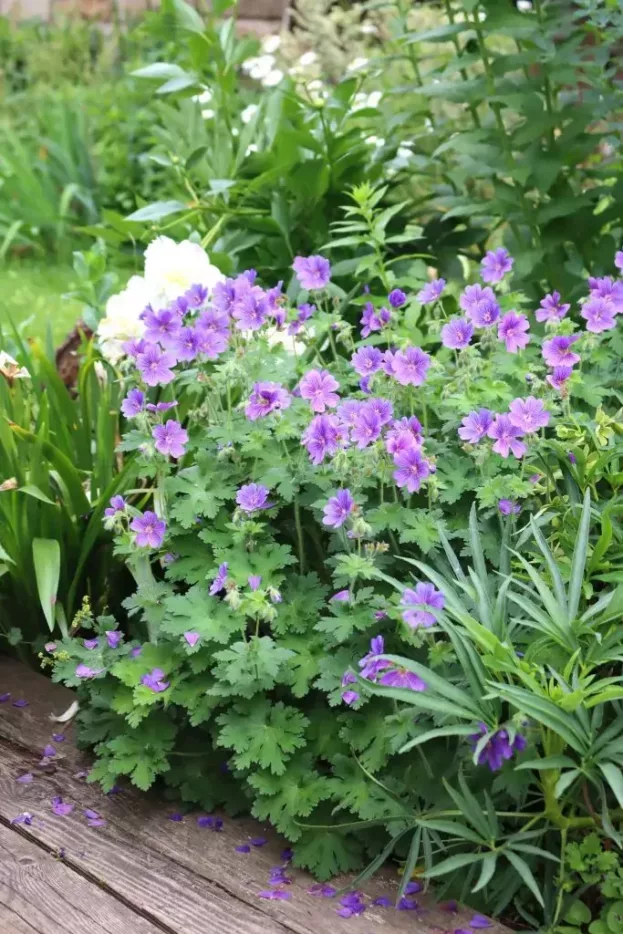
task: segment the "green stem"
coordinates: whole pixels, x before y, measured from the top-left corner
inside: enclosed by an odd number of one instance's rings
[[[303,531],[300,513],[300,506],[298,497],[295,497],[294,502],[294,510],[297,538],[299,562],[300,573],[305,574],[305,557]]]

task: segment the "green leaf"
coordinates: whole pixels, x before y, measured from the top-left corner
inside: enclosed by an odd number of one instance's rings
[[[484,854],[456,854],[443,860],[424,873],[426,878],[433,878],[447,874],[463,867],[480,861],[484,858]]]
[[[128,221],[146,222],[147,221],[156,221],[175,213],[179,213],[187,209],[187,205],[177,200],[164,201],[154,202],[139,209],[125,218]]]
[[[36,486],[28,484],[18,488],[18,491],[57,508],[59,504],[53,501]]]
[[[568,601],[568,620],[571,624],[577,616],[584,580],[584,574],[588,549],[590,527],[591,509],[590,489],[586,489],[577,537],[571,566]]]
[[[497,863],[497,854],[493,853],[488,853],[483,858],[483,863],[481,873],[476,885],[472,890],[473,893],[479,891],[487,885],[493,876]]]
[[[288,707],[281,702],[274,704],[267,700],[255,699],[247,705],[237,704],[229,711],[218,716],[218,722],[222,728],[217,739],[217,745],[233,749],[235,753],[233,760],[236,768],[247,769],[256,764],[276,775],[283,775],[286,770],[286,762],[295,750],[305,745],[304,734],[309,722],[305,716],[293,707]]]
[[[189,31],[197,34],[203,36],[205,28],[203,20],[197,11],[189,4],[182,0],[171,0],[178,24],[183,28]]]
[[[175,78],[189,76],[189,73],[176,64],[160,62],[155,62],[131,72],[131,76],[149,79],[169,80]]]
[[[569,767],[574,768],[577,764],[570,758],[563,755],[559,755],[523,761],[515,766],[515,772],[524,769],[547,770],[556,770]]]
[[[50,631],[53,631],[55,623],[55,607],[60,577],[61,551],[59,542],[55,539],[34,538],[32,545],[33,559],[37,587],[40,603]]]
[[[504,855],[515,869],[525,884],[530,890],[541,906],[544,906],[544,901],[539,887],[529,866],[520,856],[509,849],[505,849]]]
[[[620,768],[612,763],[600,763],[599,767],[606,779],[617,800],[619,807],[623,807],[623,774]]]

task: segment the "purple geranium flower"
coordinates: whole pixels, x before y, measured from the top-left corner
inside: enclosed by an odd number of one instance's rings
[[[623,282],[619,280],[615,280],[611,277],[607,276],[602,278],[589,278],[590,294],[590,299],[602,299],[608,303],[612,308],[615,315],[623,312]]]
[[[453,318],[442,328],[441,335],[443,345],[451,349],[463,349],[468,346],[473,335],[474,327],[471,321],[467,318]]]
[[[166,384],[172,381],[175,375],[172,369],[176,362],[175,356],[170,352],[161,350],[160,347],[154,344],[147,344],[143,352],[138,355],[137,360],[137,366],[146,385],[154,386],[160,384]]]
[[[500,513],[505,516],[517,514],[521,511],[521,507],[519,503],[509,499],[500,499],[498,503],[498,508]]]
[[[611,329],[616,325],[615,317],[616,313],[615,309],[615,305],[602,298],[590,298],[582,305],[581,315],[586,321],[586,329],[591,332],[596,333]]]
[[[338,592],[337,592],[330,598],[332,602],[350,602],[350,592],[348,589],[344,589]]]
[[[267,382],[257,382],[254,386],[245,409],[246,417],[253,421],[266,416],[272,412],[282,410],[289,407],[291,403],[291,397],[287,390],[279,383]]]
[[[403,668],[393,667],[381,675],[378,683],[391,687],[403,688],[419,692],[425,691],[428,685],[418,676],[414,673]]]
[[[103,669],[96,669],[82,663],[77,665],[75,672],[75,676],[80,679],[88,679],[93,678],[102,673]]]
[[[33,774],[29,772],[23,774],[16,778],[16,782],[22,784],[29,784],[33,782]]]
[[[346,440],[345,430],[338,418],[333,415],[319,415],[313,419],[303,435],[302,443],[307,449],[314,465],[320,464],[326,456],[334,456]]]
[[[580,335],[577,334],[573,335],[559,335],[547,340],[543,343],[542,354],[545,361],[549,366],[553,367],[560,366],[571,367],[580,362],[581,357],[570,349],[575,342],[579,339]]]
[[[184,294],[184,298],[191,308],[198,308],[205,302],[208,296],[208,289],[204,286],[200,284],[193,284]]]
[[[553,368],[553,372],[546,377],[547,381],[555,390],[559,391],[563,389],[573,372],[572,367],[562,366],[557,366]]]
[[[525,315],[516,313],[512,311],[504,315],[498,322],[498,339],[505,342],[507,351],[514,354],[526,347],[530,340],[529,332],[529,321]]]
[[[165,521],[159,518],[153,511],[147,511],[144,513],[134,518],[130,525],[130,529],[136,533],[135,538],[135,544],[140,547],[159,548],[163,542],[166,530],[166,525]]]
[[[353,497],[348,489],[340,489],[327,503],[324,507],[324,514],[323,523],[328,526],[335,528],[341,527],[355,508],[355,503]]]
[[[249,514],[265,509],[270,508],[272,504],[268,502],[269,489],[263,486],[255,483],[251,483],[242,486],[239,490],[236,496],[236,502],[241,510]]]
[[[154,668],[151,672],[144,674],[141,678],[141,683],[155,693],[161,693],[168,689],[170,682],[164,680],[166,676],[164,671],[158,668]]]
[[[190,647],[194,647],[200,639],[200,634],[194,631],[187,631],[183,633],[183,637],[187,643]]]
[[[253,287],[236,302],[232,314],[236,322],[237,329],[255,331],[260,329],[264,324],[269,314],[270,310],[267,295],[258,287]]]
[[[350,689],[342,692],[341,698],[344,703],[350,706],[360,699],[360,693]],[[347,685],[356,683],[357,679],[353,672],[346,671],[341,682],[342,687],[346,687]]]
[[[398,452],[394,457],[394,464],[397,468],[392,475],[398,487],[406,487],[409,493],[416,492],[420,489],[421,483],[430,475],[431,471],[429,463],[418,448],[414,447]]]
[[[472,320],[477,327],[488,328],[493,326],[498,319],[500,314],[500,308],[497,302],[486,299],[474,304],[469,314]]]
[[[129,356],[135,359],[137,358],[139,354],[144,352],[147,342],[142,338],[133,338],[122,343],[122,350]]]
[[[93,650],[99,647],[99,638],[93,638],[91,639],[87,639],[83,640],[83,645],[85,649],[89,650]]]
[[[173,408],[177,406],[177,401],[162,402],[162,401],[155,404],[151,403],[147,403],[145,407],[148,411],[154,413],[160,413],[168,411]]]
[[[524,399],[518,398],[512,401],[509,406],[509,417],[511,424],[519,428],[526,434],[537,432],[540,428],[548,426],[550,414],[544,407],[543,401],[531,396]]]
[[[407,297],[405,293],[401,289],[397,288],[390,292],[388,299],[390,305],[394,308],[399,308],[407,302]]]
[[[192,361],[201,352],[205,337],[205,333],[194,327],[185,327],[181,328],[172,344],[172,348],[178,360],[183,361]]]
[[[305,322],[312,316],[316,309],[314,305],[308,303],[304,303],[298,306],[297,314],[293,321],[289,324],[288,331],[288,335],[295,335],[300,332]]]
[[[301,397],[309,401],[313,412],[324,413],[327,407],[332,408],[338,404],[339,398],[335,390],[339,389],[339,384],[328,371],[311,370],[306,373],[301,380],[299,386]]]
[[[210,307],[201,313],[196,322],[196,328],[202,334],[213,334],[218,335],[227,340],[229,336],[230,319],[227,311],[217,307]],[[220,283],[215,287],[217,288],[224,283]]]
[[[393,416],[393,404],[390,400],[383,398],[371,398],[362,405],[362,408],[375,414],[379,419],[383,426],[388,424],[391,420]]]
[[[351,437],[352,441],[356,442],[358,448],[363,449],[378,439],[381,433],[382,427],[382,422],[377,412],[366,403],[360,407],[353,418],[353,423],[351,431]]]
[[[180,316],[176,309],[166,308],[155,312],[149,308],[145,310],[142,316],[146,326],[145,339],[151,343],[159,343],[167,349],[172,349],[177,339],[181,326],[181,321]]]
[[[377,312],[372,303],[368,302],[364,307],[361,320],[362,329],[361,334],[363,338],[367,337],[373,332],[381,330],[388,324],[391,318],[391,314],[390,310],[384,307]]]
[[[614,264],[619,270],[623,270],[623,251],[617,251],[615,254]]]
[[[461,439],[471,444],[477,444],[487,435],[488,431],[494,420],[494,415],[490,410],[483,408],[477,411],[473,411],[462,420],[461,427],[457,430]]]
[[[445,605],[445,599],[442,593],[435,588],[432,583],[420,583],[416,585],[415,589],[407,588],[402,593],[402,604],[408,607],[402,614],[403,620],[413,628],[422,627],[427,628],[438,622],[435,614],[430,612],[430,609],[422,609],[426,607],[442,611]],[[412,609],[413,605],[419,609]]]
[[[163,454],[177,459],[185,454],[185,445],[188,440],[188,435],[185,429],[176,420],[168,419],[164,425],[155,425],[152,431],[152,437],[154,438],[156,450]]]
[[[119,631],[114,630],[110,630],[105,632],[106,639],[107,643],[110,648],[117,649],[123,639],[123,633]]]
[[[522,751],[526,746],[526,740],[518,733],[511,744],[507,731],[503,729],[489,734],[487,743],[480,752],[477,760],[479,765],[487,764],[491,771],[496,771],[502,768],[504,761],[510,759],[514,753]],[[474,750],[482,738],[490,732],[484,722],[478,723],[479,731],[467,737]],[[484,925],[473,925],[477,927]]]
[[[296,256],[293,263],[293,268],[300,283],[303,289],[310,291],[323,289],[329,284],[331,273],[331,267],[329,261],[321,255],[314,255],[307,257]]]
[[[496,283],[502,280],[506,274],[510,272],[513,266],[513,259],[505,248],[501,247],[493,251],[487,252],[481,264],[481,273],[482,279],[486,282]]]
[[[351,358],[351,364],[355,370],[360,376],[365,377],[377,372],[382,366],[383,358],[383,354],[377,347],[365,346],[356,351]]]
[[[418,386],[425,382],[427,371],[431,363],[431,357],[418,347],[411,346],[397,352],[393,359],[393,374],[396,380],[402,385],[414,385]]]
[[[262,577],[259,575],[252,575],[248,577],[248,584],[251,590],[255,592],[260,588],[262,581]]]
[[[421,290],[416,297],[419,302],[423,304],[427,304],[437,301],[440,297],[446,286],[446,279],[440,278],[427,283]]]
[[[554,291],[553,293],[549,293],[541,300],[540,305],[535,314],[537,321],[542,322],[546,321],[555,322],[561,320],[566,314],[570,307],[570,304],[565,304],[561,303],[561,297],[559,291]]]
[[[228,563],[225,562],[221,564],[220,563],[217,574],[212,583],[209,592],[212,597],[224,589],[227,583],[228,567]]]
[[[496,415],[493,422],[489,427],[487,433],[489,438],[494,440],[493,450],[504,458],[507,458],[512,451],[515,457],[520,458],[525,454],[527,449],[525,444],[519,440],[523,435],[523,431],[512,423],[509,416],[505,414]]]
[[[474,929],[484,929],[489,928],[493,926],[491,920],[481,914],[475,914],[471,919],[469,923],[470,927]]]
[[[105,518],[113,518],[119,513],[124,511],[126,507],[126,500],[120,495],[115,495],[110,500],[110,505],[104,511]]]
[[[134,388],[129,391],[126,397],[121,404],[121,411],[126,418],[132,418],[137,416],[143,411],[145,402],[145,395],[140,389]]]
[[[477,304],[483,301],[496,302],[494,291],[489,287],[483,287],[479,284],[474,284],[466,287],[459,299],[459,304],[462,310],[470,317],[473,310]]]

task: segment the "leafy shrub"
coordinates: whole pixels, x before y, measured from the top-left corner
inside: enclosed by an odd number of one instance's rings
[[[142,486],[112,500],[106,522],[116,533],[116,549],[134,576],[137,591],[125,602],[127,619],[81,614],[51,658],[55,677],[78,689],[83,698],[82,740],[95,746],[97,761],[90,777],[109,789],[122,774],[144,789],[161,775],[171,795],[207,809],[223,804],[269,820],[295,844],[295,859],[322,877],[360,864],[365,852],[409,858],[407,880],[420,857],[430,878],[457,867],[448,882],[468,897],[475,865],[485,864],[478,900],[501,909],[525,882],[523,912],[532,912],[540,897],[533,874],[559,829],[593,824],[577,792],[585,779],[608,805],[619,795],[616,748],[587,768],[591,728],[604,744],[617,742],[618,677],[609,673],[619,650],[613,619],[620,597],[603,586],[620,575],[621,534],[612,518],[620,483],[620,407],[615,366],[621,340],[614,315],[621,307],[620,280],[590,280],[591,297],[572,311],[551,294],[534,315],[529,300],[511,286],[512,258],[502,251],[487,256],[481,271],[487,285],[456,286],[426,279],[421,259],[387,255],[414,235],[389,233],[392,211],[380,207],[383,192],[361,185],[334,235],[353,252],[347,276],[333,275],[324,257],[296,258],[288,290],[260,288],[252,271],[225,282],[197,244],[158,238],[147,250],[145,277],[137,279],[100,324],[103,348],[131,380],[122,408],[129,422],[120,449],[135,452]],[[512,769],[542,753],[566,759],[547,787],[547,815],[529,787],[538,771]],[[493,733],[503,760],[526,739],[531,748],[506,764],[501,778],[473,764],[472,733],[478,761]],[[420,589],[401,597],[406,558],[419,564],[442,594]],[[527,815],[495,851],[488,842],[508,833],[508,811]],[[488,886],[498,859],[518,874]],[[562,774],[569,800],[559,805],[555,786]],[[382,698],[366,699],[370,690],[396,697],[391,709]],[[440,863],[449,836],[454,863]]]

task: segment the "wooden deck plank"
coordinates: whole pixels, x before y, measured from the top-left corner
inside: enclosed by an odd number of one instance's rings
[[[91,884],[75,872],[30,841],[14,829],[0,825],[0,920],[6,914],[6,922],[0,929],[9,934],[20,931],[35,931],[47,934],[161,934],[161,929],[138,915],[100,888]]]
[[[89,867],[96,860],[97,871],[106,883],[117,861],[129,871],[134,861],[144,875],[140,886],[149,896],[160,872],[173,872],[176,885],[189,884],[191,893],[219,893],[255,918],[259,911],[266,924],[261,934],[277,931],[298,934],[318,934],[329,930],[334,934],[370,934],[374,931],[390,934],[426,934],[450,931],[466,926],[471,912],[450,915],[435,907],[432,898],[418,896],[423,912],[397,912],[392,909],[370,908],[359,918],[341,919],[337,914],[335,901],[313,897],[307,891],[313,880],[306,874],[290,869],[292,900],[284,902],[258,900],[258,892],[266,888],[270,868],[279,864],[284,842],[270,829],[249,818],[225,820],[224,832],[217,833],[197,827],[196,814],[178,823],[166,819],[173,809],[152,797],[129,788],[119,795],[105,796],[98,787],[78,782],[72,777],[88,760],[71,742],[71,731],[50,724],[49,712],[60,713],[73,699],[73,692],[53,684],[39,673],[24,670],[13,661],[0,658],[0,695],[3,691],[20,692],[30,703],[25,709],[0,704],[0,736],[21,747],[12,749],[11,769],[0,767],[0,815],[7,816],[7,786],[12,783],[13,817],[19,811],[49,806],[51,796],[63,793],[66,799],[93,808],[109,821],[109,827],[100,831],[88,830],[76,814],[64,819],[45,816],[45,842],[51,849],[64,844],[72,861],[83,849],[89,853],[79,865]],[[36,763],[53,730],[66,732],[67,740],[57,746],[56,774],[37,778],[30,786],[13,785],[20,765],[36,773]],[[366,894],[374,898],[380,895],[395,896],[399,877],[389,870],[365,884]],[[157,918],[184,934],[195,931],[159,902]],[[259,835],[268,838],[268,844],[247,854],[236,853],[236,847]],[[234,927],[202,927],[204,932],[215,930],[243,934],[249,929],[238,924]],[[159,863],[155,877],[147,875],[146,858]],[[500,924],[488,929],[493,934],[507,930]],[[95,853],[90,852],[93,835],[98,833]],[[33,825],[28,832],[44,833]],[[35,792],[34,785],[46,788]]]

